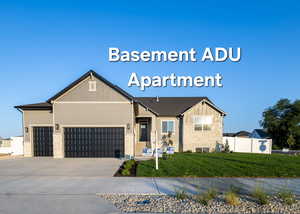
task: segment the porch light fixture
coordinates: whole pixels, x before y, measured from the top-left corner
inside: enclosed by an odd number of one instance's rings
[[[28,127],[25,127],[25,133],[28,133],[29,131]]]
[[[127,130],[130,130],[130,124],[128,122],[126,126]]]
[[[59,127],[60,129],[59,124],[55,124],[55,130],[58,131],[59,131]]]

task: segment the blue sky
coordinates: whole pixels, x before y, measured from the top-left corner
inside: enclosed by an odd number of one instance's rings
[[[207,96],[228,113],[225,122],[225,132],[258,129],[263,110],[281,98],[299,99],[300,59],[300,4],[295,1],[240,1],[209,2],[187,1],[179,3],[172,1],[120,1],[111,1],[107,3],[99,1],[0,1],[0,72],[1,76],[0,93],[0,136],[12,136],[21,134],[21,114],[12,106],[44,101],[90,69],[93,69],[106,78],[136,96]],[[118,47],[123,50],[183,50],[193,48],[200,50],[206,47],[218,47],[241,47],[243,51],[241,63],[144,63],[114,63],[108,62],[108,47]],[[166,75],[172,73],[179,75],[210,75],[220,72],[223,76],[224,88],[150,88],[143,92],[136,87],[127,88],[128,78],[133,71],[141,75]]]

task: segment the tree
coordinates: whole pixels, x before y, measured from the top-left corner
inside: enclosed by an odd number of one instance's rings
[[[288,138],[292,135],[294,139],[295,143],[291,146],[299,149],[300,145],[300,100],[296,100],[293,104],[290,100],[286,99],[280,99],[274,106],[270,107],[263,112],[263,118],[260,122],[261,126],[267,130],[273,140],[273,144],[281,148],[289,146],[288,142]]]
[[[289,145],[289,149],[290,148],[296,144],[294,143],[296,143],[294,138],[293,135],[290,134],[288,138],[287,143]]]

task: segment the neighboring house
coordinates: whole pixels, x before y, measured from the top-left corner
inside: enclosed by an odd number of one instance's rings
[[[238,132],[233,136],[238,137],[249,138],[251,134],[250,132],[245,131],[242,131]]]
[[[0,153],[3,154],[10,154],[11,152],[11,144],[12,140],[9,138],[3,139],[5,138],[0,138]]]
[[[270,139],[270,136],[269,135],[265,130],[261,129],[254,129],[252,133],[251,132],[251,136],[252,138],[265,139]]]
[[[252,133],[245,131],[240,131],[236,133],[224,133],[223,136],[226,137],[240,137],[249,138],[251,134]]]
[[[1,138],[0,141],[0,153],[3,154],[19,155],[23,155],[23,137],[10,137],[12,138],[5,139]]]
[[[258,135],[253,135],[253,133],[257,133],[254,131],[250,133],[246,131],[239,131],[241,132],[233,133],[224,133],[223,138],[223,146],[224,148],[227,143],[229,146],[229,150],[233,152],[257,153],[261,153],[270,154],[272,151],[272,139],[266,137],[266,135],[263,137],[258,137]]]
[[[225,133],[224,132],[223,137],[234,137],[236,133]]]
[[[156,141],[161,148],[165,144],[174,146],[176,151],[195,151],[199,148],[205,148],[210,151],[215,151],[217,144],[222,143],[223,129],[223,118],[226,114],[216,106],[206,97],[134,97],[93,71],[91,70],[45,102],[29,105],[15,106],[23,113],[24,135],[24,155],[28,157],[37,156],[53,156],[57,158],[70,157],[134,157],[142,154],[143,147],[154,148]]]

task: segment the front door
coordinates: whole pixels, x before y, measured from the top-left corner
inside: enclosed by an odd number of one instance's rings
[[[140,122],[140,141],[143,142],[147,142],[148,140],[148,122]]]

